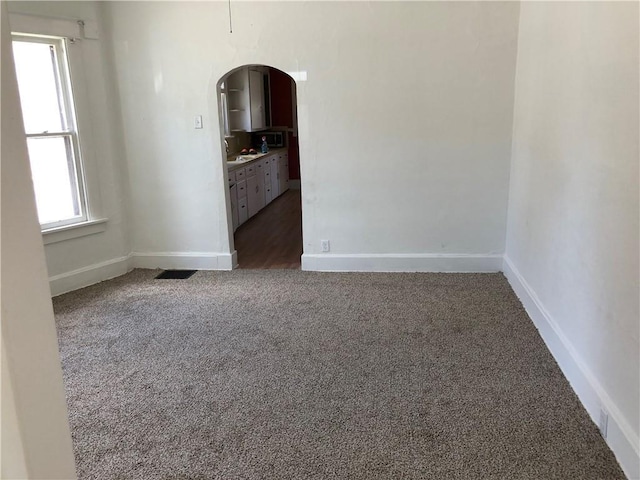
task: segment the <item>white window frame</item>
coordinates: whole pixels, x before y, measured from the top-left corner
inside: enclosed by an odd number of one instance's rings
[[[93,134],[95,112],[92,111],[83,58],[88,54],[83,47],[83,43],[98,40],[97,24],[93,20],[87,21],[39,16],[30,14],[10,13],[9,18],[12,35],[20,35],[65,38],[69,77],[73,88],[73,96],[76,132],[78,136],[77,148],[81,155],[84,184],[84,195],[86,203],[86,221],[54,227],[42,228],[43,241],[45,245],[64,241],[106,231],[108,219],[103,216],[100,188],[99,166],[97,162]]]
[[[84,168],[77,125],[77,119],[74,98],[73,83],[70,70],[68,54],[68,39],[64,37],[43,35],[25,34],[14,33],[11,41],[48,44],[54,45],[55,53],[57,89],[61,98],[65,112],[65,129],[59,131],[29,132],[25,133],[27,139],[31,139],[59,137],[66,139],[71,156],[72,165],[74,172],[70,177],[78,205],[79,215],[69,218],[40,224],[43,231],[77,224],[81,224],[89,221],[88,206]]]

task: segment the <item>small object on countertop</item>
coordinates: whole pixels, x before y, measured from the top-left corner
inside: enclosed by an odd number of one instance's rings
[[[255,149],[251,148],[250,150],[249,148],[249,154],[257,154],[257,151]]]
[[[247,149],[245,148],[241,150],[240,155],[247,155],[249,153]]]
[[[269,149],[268,144],[267,146],[266,136],[262,136],[262,139],[261,152],[264,154],[268,153]]]

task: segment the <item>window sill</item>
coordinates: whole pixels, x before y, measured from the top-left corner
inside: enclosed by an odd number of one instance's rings
[[[107,229],[106,224],[109,219],[103,218],[65,226],[47,229],[42,231],[44,245],[61,242],[72,239],[91,235],[103,232]]]

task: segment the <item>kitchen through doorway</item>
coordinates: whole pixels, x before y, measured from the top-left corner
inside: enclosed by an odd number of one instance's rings
[[[296,83],[287,73],[266,65],[245,65],[229,72],[220,79],[217,90],[224,139],[223,162],[227,172],[229,194],[227,208],[229,216],[230,250],[237,252],[237,268],[250,269],[299,269],[301,265],[302,245],[302,209],[298,136]]]

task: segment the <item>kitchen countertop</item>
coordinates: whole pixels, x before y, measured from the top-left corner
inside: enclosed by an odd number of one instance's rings
[[[252,155],[241,155],[237,153],[233,154],[227,156],[227,165],[228,171],[232,171],[242,167],[255,161],[274,153],[282,153],[287,151],[287,148],[272,148],[266,154],[259,153]],[[241,160],[237,160],[238,156],[243,158]]]

